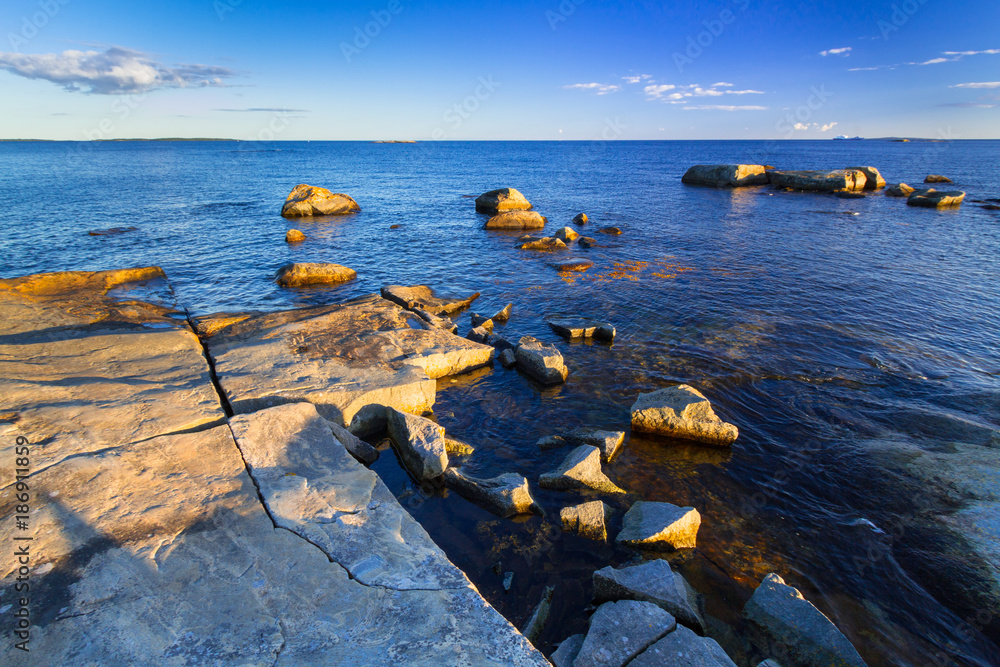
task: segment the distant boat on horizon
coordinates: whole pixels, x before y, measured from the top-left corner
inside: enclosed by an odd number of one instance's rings
[[[850,137],[846,135],[840,135],[833,138],[835,140],[863,140],[863,137],[858,136],[852,137]]]

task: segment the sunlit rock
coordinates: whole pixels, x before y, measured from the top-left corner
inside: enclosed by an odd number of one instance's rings
[[[659,551],[692,548],[696,547],[697,535],[701,521],[700,513],[692,507],[678,507],[668,503],[639,501],[634,503],[624,517],[622,529],[616,538],[617,542],[626,546]]]
[[[593,338],[606,342],[612,342],[616,334],[615,327],[609,323],[577,317],[549,317],[546,321],[553,330],[560,335],[570,339],[577,338]]]
[[[515,353],[518,367],[536,379],[544,384],[557,384],[565,382],[568,376],[568,372],[561,354],[554,346],[544,343],[530,336],[524,336],[520,340]]]
[[[953,183],[953,180],[947,177],[940,175],[931,174],[924,179],[924,183],[932,184],[937,183]]]
[[[732,187],[766,185],[769,181],[763,165],[730,164],[721,164],[719,165],[696,165],[689,168],[682,178],[682,183],[689,184],[714,186],[719,187]]]
[[[426,418],[389,408],[386,413],[388,434],[407,468],[417,480],[428,480],[441,476],[448,467],[449,461],[443,427]]]
[[[610,509],[601,501],[597,500],[574,506],[562,508],[560,512],[560,519],[564,531],[572,532],[589,539],[603,542],[607,541],[607,520]]]
[[[891,184],[885,191],[886,196],[898,197],[908,197],[916,190],[905,183]]]
[[[959,207],[962,203],[966,195],[965,191],[940,191],[933,189],[920,190],[916,190],[907,198],[907,205],[912,206],[932,208],[950,208]]]
[[[531,495],[527,480],[521,475],[513,473],[505,473],[489,479],[482,479],[467,475],[460,470],[450,468],[444,472],[444,479],[447,486],[472,502],[502,517],[508,517],[520,514],[538,513],[539,509]]]
[[[579,226],[585,225],[589,221],[588,216],[584,213],[578,213],[572,220],[573,223]]]
[[[580,236],[576,231],[569,227],[563,227],[555,232],[554,236],[566,243],[568,243],[576,239]]]
[[[382,297],[407,309],[420,309],[438,316],[453,315],[467,308],[480,296],[478,292],[466,298],[451,298],[437,297],[429,286],[425,285],[405,286],[391,285],[380,288]]]
[[[865,190],[874,190],[883,188],[886,186],[886,182],[877,168],[870,166],[858,166],[854,167],[849,167],[846,169],[860,171],[865,175],[866,179],[864,187]]]
[[[680,623],[703,632],[706,628],[699,609],[696,594],[681,574],[672,571],[668,562],[662,559],[654,559],[640,564],[616,569],[609,566],[595,572],[593,578],[595,602],[626,600],[635,600],[653,603],[674,615]]]
[[[275,279],[278,284],[283,287],[300,287],[318,285],[340,284],[357,278],[357,271],[341,265],[330,263],[293,263],[281,267],[276,274]]]
[[[651,393],[641,394],[631,408],[631,422],[633,430],[678,438],[693,440],[719,446],[729,446],[738,438],[738,429],[734,425],[724,422],[716,416],[708,399],[696,389],[687,385],[679,385],[659,390]]]
[[[790,188],[798,190],[833,192],[845,190],[850,191],[863,190],[868,180],[863,171],[856,169],[841,169],[828,171],[771,171],[767,172],[770,179],[770,183],[780,188]]]
[[[550,262],[549,266],[561,272],[582,272],[594,267],[594,262],[590,260],[579,258],[563,260],[554,262]]]
[[[626,492],[613,483],[604,473],[601,467],[600,451],[595,447],[584,445],[572,450],[555,470],[541,475],[538,481],[541,487],[561,490],[571,490],[576,489],[591,490],[603,493],[618,494]]]
[[[546,251],[563,250],[567,249],[567,245],[560,239],[553,237],[545,237],[541,238],[533,238],[526,240],[520,242],[519,249],[526,250]]]
[[[545,217],[534,211],[525,211],[516,210],[500,213],[490,218],[484,225],[484,229],[491,230],[521,230],[540,229],[544,227],[547,221]]]
[[[293,244],[300,243],[306,240],[306,237],[304,233],[297,229],[291,229],[286,232],[285,239],[286,243]]]
[[[282,208],[282,216],[291,218],[342,215],[357,212],[361,210],[356,201],[348,195],[340,193],[333,193],[328,189],[304,184],[300,184],[293,188]]]
[[[476,211],[493,215],[508,211],[522,211],[531,209],[532,205],[519,191],[513,188],[503,188],[484,193],[476,199]]]

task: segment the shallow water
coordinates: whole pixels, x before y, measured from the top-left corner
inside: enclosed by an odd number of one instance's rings
[[[477,447],[465,470],[483,477],[514,470],[533,480],[559,463],[565,451],[539,452],[537,438],[579,425],[624,430],[635,395],[681,381],[698,386],[742,433],[731,452],[633,436],[607,471],[631,497],[696,506],[704,517],[697,550],[670,558],[705,597],[714,635],[740,659],[738,611],[767,572],[778,572],[833,619],[872,665],[999,664],[1000,621],[976,596],[976,561],[934,518],[956,510],[955,499],[933,491],[885,462],[884,449],[908,445],[947,453],[958,443],[990,445],[1000,422],[1000,215],[970,201],[1000,197],[999,142],[898,143],[864,142],[646,142],[377,144],[357,143],[0,143],[0,276],[158,264],[168,272],[178,302],[196,315],[225,310],[268,310],[341,301],[393,284],[428,283],[447,296],[483,292],[474,310],[489,313],[512,301],[515,315],[501,330],[511,337],[529,334],[559,345],[572,372],[568,384],[545,390],[515,371],[498,368],[440,381],[435,417],[449,432]],[[558,509],[579,497],[532,488],[549,515],[516,522],[500,520],[455,495],[418,487],[387,450],[374,466],[407,507],[493,604],[517,625],[523,624],[548,583],[557,587],[554,617],[543,637],[543,649],[586,626],[592,571],[631,558],[627,551],[566,535],[557,529]],[[879,194],[860,201],[758,188],[722,190],[682,186],[679,179],[689,164],[749,161],[800,169],[875,164],[889,182],[919,183],[927,173],[947,173],[969,195],[959,211],[925,211]],[[596,261],[585,275],[565,279],[545,264],[552,256],[513,249],[513,235],[483,231],[472,197],[503,185],[520,188],[556,230],[582,210],[592,218],[586,230],[609,224],[624,228],[622,237],[599,237],[605,247],[567,252]],[[354,195],[364,211],[354,216],[290,224],[278,215],[284,196],[301,181]],[[276,268],[289,261],[333,261],[357,269],[359,280],[333,289],[281,290],[270,280]],[[613,322],[620,333],[613,346],[564,342],[546,327],[544,315],[578,313]],[[308,242],[287,247],[283,235],[292,225],[306,232]],[[135,230],[92,237],[88,232],[130,226]],[[509,594],[501,586],[505,571],[516,573]]]

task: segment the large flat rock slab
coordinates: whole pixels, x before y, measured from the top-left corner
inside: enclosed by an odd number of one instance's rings
[[[435,399],[436,378],[464,372],[492,363],[494,348],[464,339],[437,328],[423,329],[416,315],[375,294],[342,304],[269,313],[221,314],[198,319],[198,330],[212,358],[222,388],[236,413],[247,413],[285,403],[313,402],[325,418],[347,426],[364,407],[378,405],[418,414],[431,410]]]
[[[715,165],[696,165],[689,168],[682,178],[682,182],[686,184],[701,185],[720,187],[735,187],[761,185],[768,185],[768,176],[763,165],[735,164],[719,164]]]

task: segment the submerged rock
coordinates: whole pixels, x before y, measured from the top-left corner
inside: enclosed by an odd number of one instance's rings
[[[631,408],[631,421],[633,430],[697,441],[720,446],[730,446],[738,437],[738,430],[736,426],[722,421],[715,414],[708,399],[697,390],[687,385],[679,385],[662,389],[651,393],[641,394]]]
[[[865,195],[859,192],[839,192],[835,193],[835,197],[843,199],[864,199],[867,197]]]
[[[571,451],[558,468],[548,473],[542,474],[539,479],[539,484],[544,488],[561,490],[588,489],[604,493],[618,494],[626,492],[614,484],[602,471],[601,464],[600,451],[595,447],[583,445]]]
[[[301,287],[305,286],[337,284],[355,279],[357,275],[356,271],[341,265],[329,263],[293,263],[281,267],[276,274],[275,279],[278,284],[283,287]]]
[[[473,327],[466,336],[467,339],[485,345],[490,334],[484,327]]]
[[[602,501],[596,500],[575,506],[562,508],[560,512],[560,519],[564,531],[572,532],[589,539],[603,542],[607,541],[607,529],[606,525],[609,509]]]
[[[573,223],[579,226],[585,225],[589,220],[588,216],[584,213],[578,213],[572,220]]]
[[[443,427],[426,418],[410,414],[391,408],[386,409],[388,435],[400,454],[400,457],[408,469],[418,481],[433,479],[441,476],[448,467],[449,462]]]
[[[552,654],[550,659],[554,667],[571,667],[580,651],[585,639],[585,635],[581,634],[577,634],[569,637],[562,642]]]
[[[623,667],[653,644],[676,628],[676,621],[672,615],[652,603],[633,601],[603,603],[591,617],[588,633],[573,663],[573,667]]]
[[[539,509],[531,495],[527,481],[523,476],[513,473],[505,473],[491,479],[483,479],[465,475],[459,470],[450,467],[443,473],[446,485],[472,502],[504,518],[521,514],[538,513]]]
[[[542,238],[532,239],[521,242],[518,248],[524,250],[550,251],[559,250],[563,250],[567,249],[567,245],[561,240],[554,237],[544,237]]]
[[[549,266],[561,272],[583,272],[594,266],[594,261],[578,258],[553,262],[549,262]]]
[[[587,237],[583,236],[578,241],[578,245],[583,248],[588,249],[600,246],[597,240],[591,237]]]
[[[561,354],[554,346],[544,343],[530,336],[525,336],[520,339],[519,344],[515,352],[517,364],[522,370],[544,384],[557,384],[565,382],[568,376],[568,371]]]
[[[853,191],[864,189],[867,181],[866,175],[862,171],[855,169],[841,169],[829,171],[769,171],[770,182],[777,187],[811,191],[835,192],[844,190]]]
[[[696,547],[696,539],[701,520],[699,512],[691,507],[678,507],[669,503],[642,501],[636,501],[625,515],[622,529],[616,538],[617,542],[626,546],[655,550],[676,550]]]
[[[560,448],[569,445],[566,439],[560,436],[552,436],[545,436],[541,438],[535,443],[542,451]]]
[[[445,298],[435,296],[433,290],[427,285],[402,286],[397,285],[391,285],[380,288],[382,297],[409,310],[420,309],[438,316],[453,315],[468,307],[481,295],[477,292],[467,298]]]
[[[862,667],[866,664],[851,643],[827,617],[803,597],[798,590],[785,584],[782,578],[775,574],[768,574],[744,608],[743,613],[754,632],[754,638],[765,650],[783,663],[816,667],[831,665],[857,667]]]
[[[883,188],[886,186],[886,182],[877,168],[869,166],[859,166],[855,167],[849,167],[846,169],[860,171],[865,175],[866,179],[864,187],[865,190],[874,190]]]
[[[732,187],[766,185],[769,181],[763,165],[727,164],[718,165],[696,165],[688,169],[682,178],[682,183],[720,187]]]
[[[516,364],[516,355],[513,349],[505,349],[499,354],[498,359],[501,364],[504,368],[513,368]]]
[[[460,440],[445,435],[445,442],[446,450],[449,456],[454,456],[458,457],[469,456],[473,454],[475,450],[472,446]]]
[[[905,183],[901,183],[890,185],[885,191],[886,195],[894,197],[907,197],[915,191],[915,189]]]
[[[523,631],[524,636],[533,644],[537,644],[539,638],[547,622],[551,612],[552,600],[555,590],[555,586],[546,586],[544,590],[540,601],[529,620],[526,624]]]
[[[967,194],[962,191],[940,191],[933,189],[916,190],[907,198],[907,204],[913,206],[935,208],[959,207]]]
[[[580,236],[576,231],[569,227],[563,227],[555,232],[554,236],[567,243],[568,243],[576,239]]]
[[[476,211],[493,215],[501,212],[529,210],[533,207],[528,200],[517,190],[513,188],[503,188],[484,193],[476,199]]]
[[[710,638],[698,636],[695,632],[679,624],[674,630],[651,646],[629,663],[630,667],[738,667],[716,641]]]
[[[616,569],[609,566],[595,572],[593,576],[594,594],[595,601],[600,602],[626,600],[635,600],[653,603],[675,616],[680,623],[703,632],[706,631],[704,621],[698,609],[697,597],[693,590],[681,574],[673,571],[666,560],[654,559],[640,564]]]
[[[583,429],[577,429],[563,435],[565,441],[572,446],[589,445],[600,449],[602,461],[607,462],[614,458],[624,442],[625,432],[621,431],[610,431]]]
[[[597,234],[598,233],[609,235],[620,235],[624,232],[617,226],[607,226],[601,228],[597,230]]]
[[[291,229],[286,232],[285,242],[290,244],[294,244],[302,242],[306,240],[304,233],[297,229]]]
[[[567,317],[550,317],[546,321],[555,332],[567,338],[593,338],[606,342],[612,342],[616,333],[615,327],[611,324],[583,318]]]
[[[924,183],[932,184],[935,183],[953,183],[953,180],[947,177],[940,175],[931,174],[924,179]]]
[[[357,212],[361,210],[359,206],[350,196],[340,193],[332,193],[329,189],[301,184],[293,188],[282,208],[281,215],[285,217],[308,217],[342,215]]]
[[[490,218],[484,225],[484,229],[489,230],[517,230],[540,229],[544,227],[547,222],[546,218],[540,214],[534,211],[507,211],[496,215]]]
[[[88,232],[88,236],[114,236],[134,231],[135,231],[139,228],[132,226],[127,227],[117,227],[98,230],[93,230]]]

